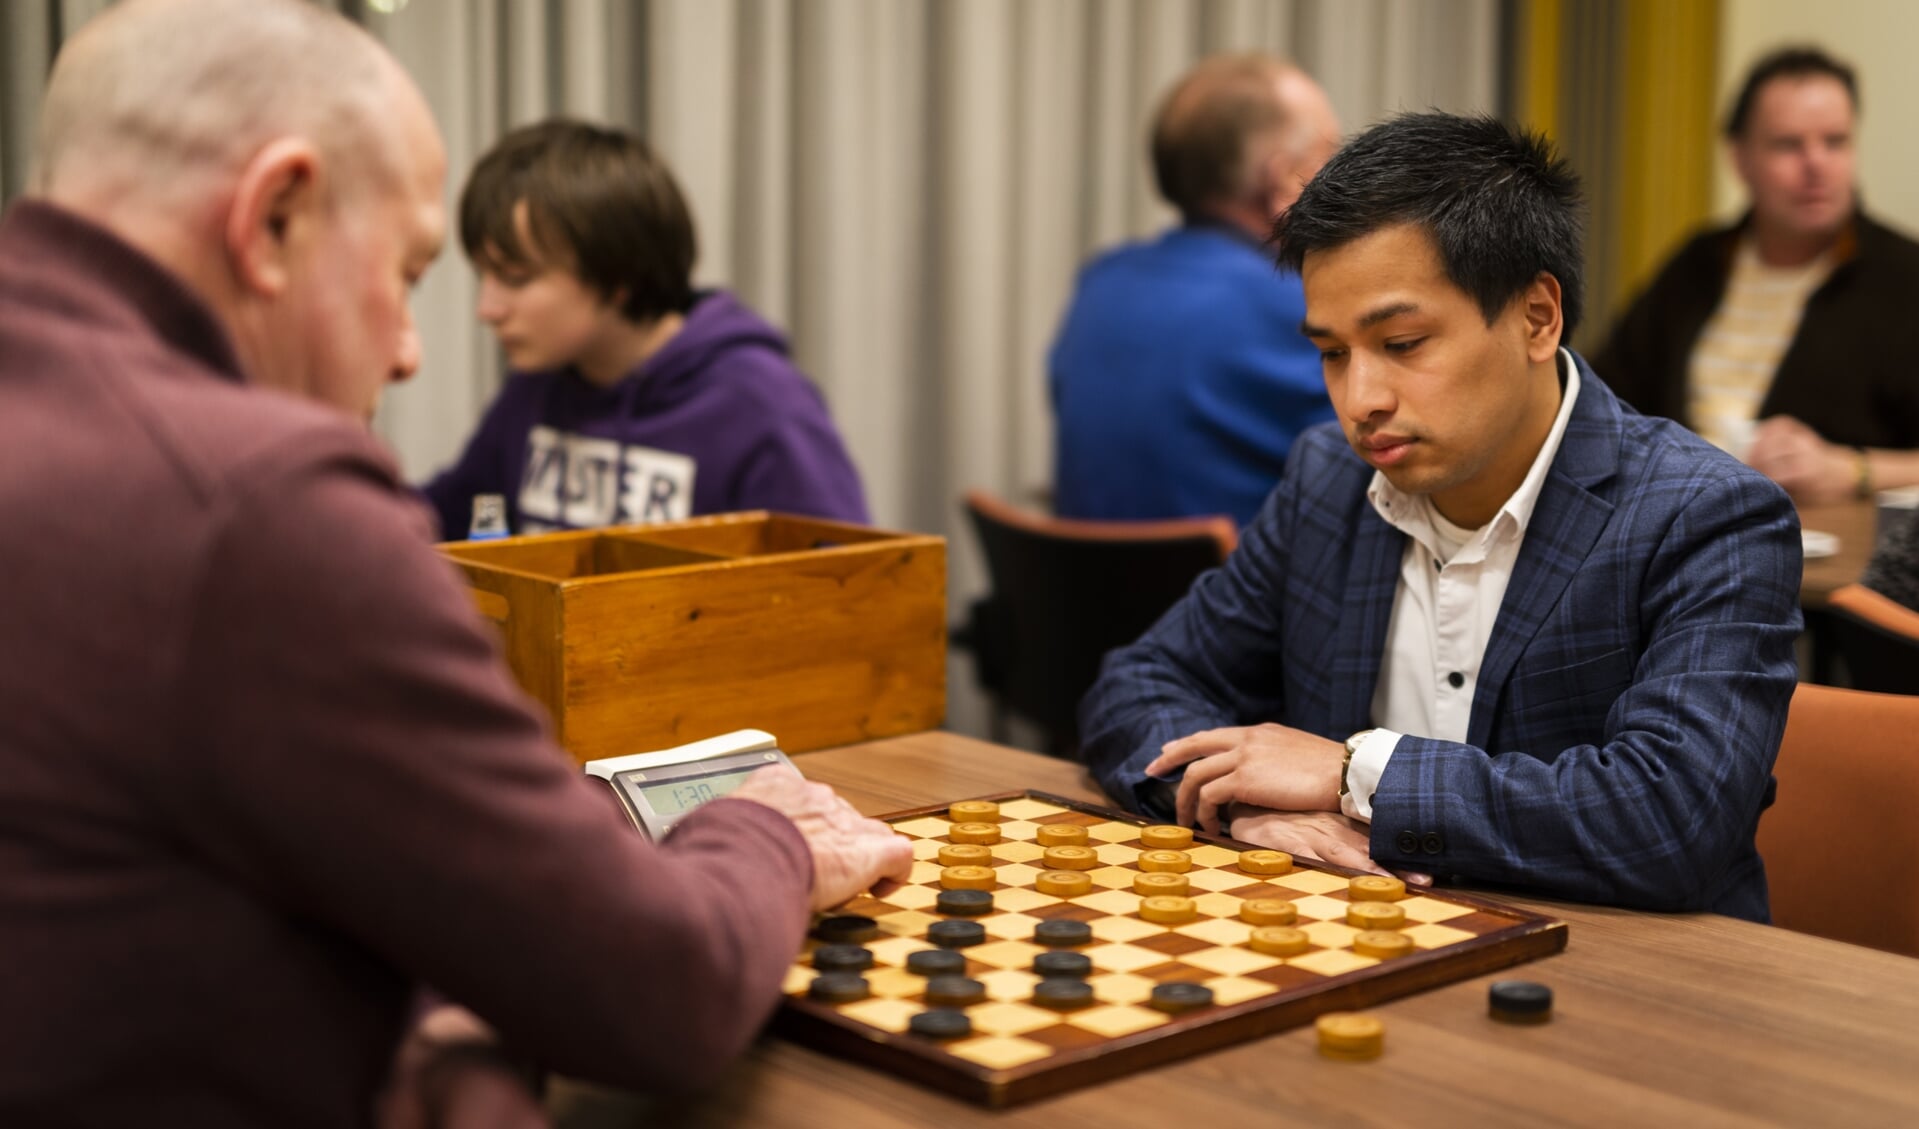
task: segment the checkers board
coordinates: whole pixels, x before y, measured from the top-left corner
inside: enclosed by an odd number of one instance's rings
[[[1129,814],[1034,791],[981,797],[999,804],[999,841],[990,845],[992,908],[977,920],[985,939],[955,950],[965,957],[965,976],[985,986],[985,999],[960,1009],[970,1018],[970,1035],[941,1041],[908,1032],[913,1016],[926,1010],[927,978],[906,970],[911,954],[931,949],[929,926],[958,918],[939,912],[941,848],[955,842],[946,803],[881,817],[914,844],[913,878],[883,900],[864,894],[828,914],[871,917],[878,934],[862,943],[873,963],[861,972],[871,994],[855,1002],[831,1003],[810,997],[818,939],[810,939],[786,978],[775,1030],[797,1042],[861,1062],[985,1105],[1003,1106],[1094,1083],[1311,1021],[1324,1012],[1359,1008],[1559,951],[1567,944],[1566,923],[1471,896],[1415,889],[1398,899],[1411,951],[1385,960],[1354,951],[1360,929],[1346,923],[1352,871],[1300,858],[1287,873],[1247,873],[1238,853],[1255,847],[1199,833],[1187,849],[1194,919],[1180,924],[1158,924],[1141,917],[1141,830],[1151,823]],[[1072,949],[1090,960],[1091,1003],[1065,1010],[1035,1005],[1034,958],[1050,950],[1034,942],[1039,924],[1053,919],[1086,922],[1091,940]],[[1064,899],[1037,890],[1043,864],[1039,829],[1052,823],[1083,826],[1098,861],[1087,870],[1092,892]],[[1248,900],[1289,900],[1309,945],[1294,956],[1255,952],[1240,911]],[[1195,982],[1213,990],[1211,1004],[1173,1015],[1149,1006],[1155,986],[1173,981]]]

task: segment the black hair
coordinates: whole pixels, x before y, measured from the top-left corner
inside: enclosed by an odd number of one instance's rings
[[[1275,223],[1272,236],[1280,263],[1298,272],[1310,253],[1335,249],[1384,228],[1406,224],[1418,225],[1432,239],[1448,279],[1477,302],[1489,325],[1545,271],[1561,286],[1562,341],[1570,338],[1582,314],[1583,254],[1582,200],[1578,178],[1541,135],[1514,129],[1491,117],[1429,112],[1402,114],[1368,130],[1340,149]]]
[[[1846,90],[1855,115],[1859,113],[1860,102],[1854,70],[1815,46],[1796,45],[1778,49],[1759,60],[1749,72],[1730,110],[1724,126],[1725,137],[1736,140],[1743,138],[1747,130],[1755,102],[1762,87],[1775,79],[1789,78],[1830,77],[1840,82]]]
[[[481,269],[497,271],[555,267],[569,270],[604,300],[623,294],[622,315],[637,324],[690,309],[694,298],[691,275],[697,252],[691,213],[671,172],[643,140],[631,134],[575,121],[555,119],[523,127],[506,135],[478,162],[463,191],[460,206],[460,237],[468,257]],[[522,239],[514,213],[525,205],[527,238]]]

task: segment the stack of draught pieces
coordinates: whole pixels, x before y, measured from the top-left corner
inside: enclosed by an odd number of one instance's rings
[[[894,830],[912,839],[916,862],[910,882],[883,898],[861,897],[820,921],[784,986],[788,995],[829,1009],[883,1041],[895,1035],[991,1071],[1010,1071],[1044,1059],[1135,1037],[1265,997],[1293,997],[1352,973],[1463,944],[1536,918],[1441,895],[1409,895],[1399,879],[1331,874],[1271,850],[1239,850],[1197,841],[1189,829],[1128,823],[1125,816],[1030,797],[960,802],[939,813],[895,818]],[[1563,946],[1563,925],[1557,937],[1534,952]]]

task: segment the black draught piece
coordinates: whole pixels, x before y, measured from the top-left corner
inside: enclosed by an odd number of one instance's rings
[[[815,977],[809,986],[808,993],[812,999],[832,1003],[846,1003],[865,999],[870,993],[870,987],[866,979],[853,972],[829,972]]]
[[[960,948],[983,943],[985,939],[985,932],[981,922],[966,920],[944,920],[935,922],[928,927],[927,938],[934,944],[944,948]]]
[[[993,895],[988,891],[972,889],[941,890],[937,897],[936,908],[938,912],[951,915],[976,916],[988,913],[993,907]]]
[[[1039,953],[1034,960],[1032,970],[1043,977],[1063,977],[1083,979],[1091,974],[1092,966],[1090,958],[1084,953],[1061,951]]]
[[[1160,1011],[1175,1013],[1187,1011],[1211,1005],[1214,999],[1214,990],[1203,985],[1189,982],[1170,982],[1154,986],[1148,1005]]]
[[[926,1003],[934,1007],[965,1007],[985,1001],[987,988],[981,981],[961,976],[938,976],[928,980],[925,992]]]
[[[972,1031],[970,1018],[963,1012],[947,1008],[936,1008],[913,1015],[909,1021],[909,1031],[914,1035],[937,1040],[951,1040],[967,1037]]]
[[[1062,977],[1054,977],[1041,980],[1033,989],[1032,1001],[1040,1006],[1060,1010],[1068,1010],[1084,1006],[1094,1000],[1094,991],[1091,985],[1084,980]]]
[[[873,918],[856,915],[840,915],[824,918],[813,927],[812,934],[818,940],[828,943],[859,943],[874,939],[879,935],[879,926]]]
[[[1033,942],[1046,947],[1060,948],[1084,945],[1092,941],[1091,925],[1083,921],[1061,920],[1045,920],[1036,925]]]
[[[865,948],[855,944],[837,943],[823,945],[814,952],[812,961],[815,968],[821,972],[859,972],[872,967],[874,963],[873,954]]]
[[[966,966],[966,958],[956,951],[941,948],[910,953],[907,959],[906,968],[909,973],[929,977],[962,974]]]

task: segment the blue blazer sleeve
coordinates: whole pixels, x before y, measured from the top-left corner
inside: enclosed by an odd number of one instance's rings
[[[1799,521],[1783,491],[1742,467],[1737,472],[1644,484],[1619,500],[1624,533],[1617,545],[1592,554],[1516,669],[1481,748],[1417,737],[1401,739],[1373,798],[1373,857],[1476,882],[1524,886],[1579,900],[1654,910],[1714,910],[1758,920],[1768,917],[1762,867],[1753,845],[1759,813],[1770,801],[1771,776],[1798,670],[1792,647],[1800,626],[1797,583],[1801,573]],[[1637,634],[1637,646],[1609,646]]]

